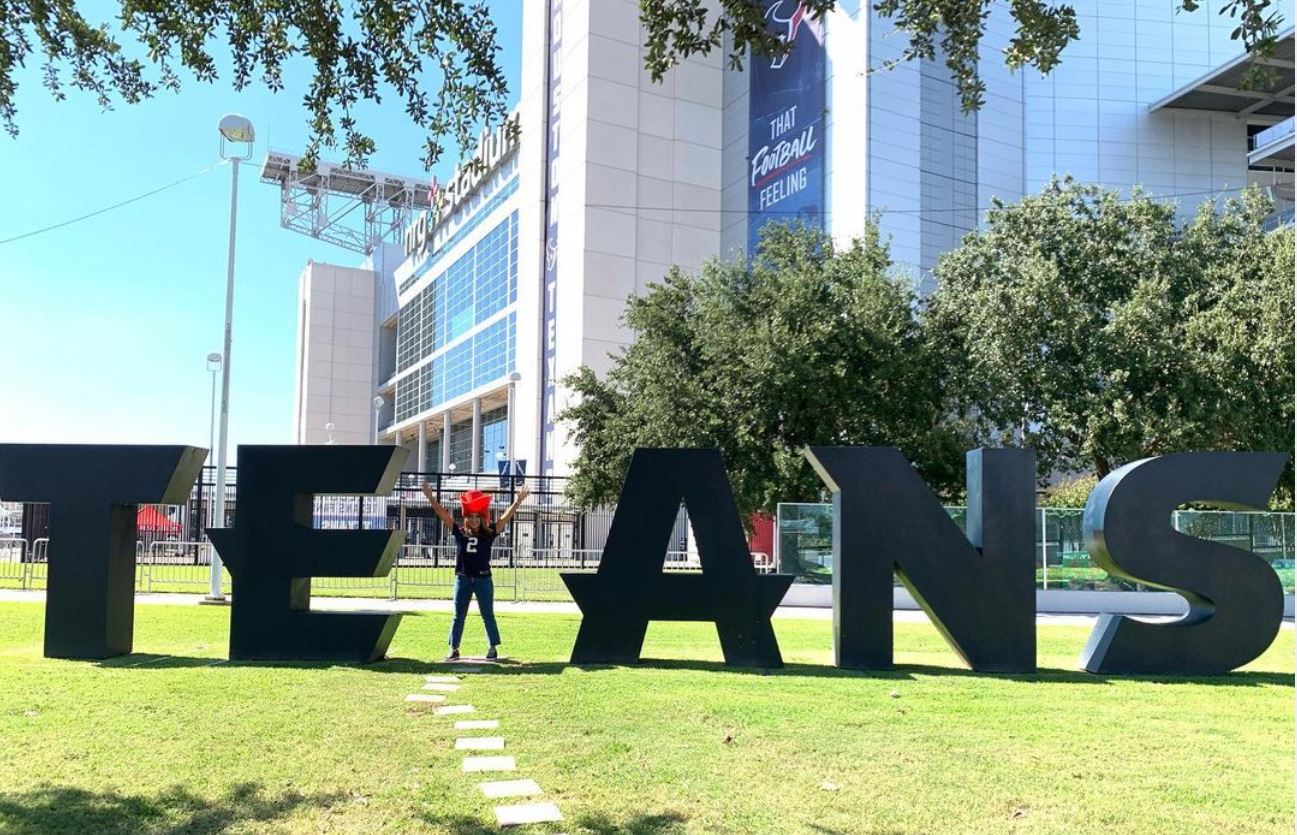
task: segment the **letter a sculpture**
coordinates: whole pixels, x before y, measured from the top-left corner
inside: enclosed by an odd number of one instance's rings
[[[634,452],[597,573],[564,573],[562,577],[584,616],[571,657],[572,663],[637,663],[650,620],[714,621],[727,665],[772,668],[783,666],[770,619],[792,581],[792,576],[759,575],[754,568],[719,450],[703,449],[640,449]],[[682,499],[686,505],[698,545],[701,573],[664,573],[664,562]]]

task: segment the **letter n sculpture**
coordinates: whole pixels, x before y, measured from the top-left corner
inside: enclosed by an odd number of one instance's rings
[[[238,461],[238,499],[234,528],[209,530],[209,537],[230,569],[233,585],[230,637],[231,660],[323,660],[365,662],[383,657],[402,615],[383,613],[327,613],[310,611],[311,577],[381,577],[389,573],[404,537],[396,530],[313,530],[313,507],[315,494],[386,495],[395,483],[408,452],[395,446],[240,446]]]
[[[734,498],[718,449],[638,449],[634,452],[597,573],[565,573],[561,576],[584,615],[570,661],[575,664],[606,663],[629,664],[638,662],[649,620],[715,622],[726,665],[773,668],[783,664],[770,619],[792,581],[792,576],[759,575],[753,566]],[[682,500],[687,508],[698,547],[702,572],[664,572],[665,558]]]

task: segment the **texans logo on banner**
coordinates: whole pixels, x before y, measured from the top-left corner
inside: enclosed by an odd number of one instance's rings
[[[802,3],[789,0],[768,0],[765,15],[768,27],[793,48],[785,55],[751,64],[750,87],[748,234],[749,253],[755,251],[760,229],[766,222],[799,222],[816,227],[823,226],[823,132],[825,101],[824,21],[814,19]]]

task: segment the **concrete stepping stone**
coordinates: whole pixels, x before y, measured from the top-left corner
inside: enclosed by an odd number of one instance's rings
[[[562,815],[555,803],[539,803],[537,804],[523,804],[494,807],[498,825],[503,826],[512,826],[536,823],[558,821],[563,820]]]
[[[471,705],[447,705],[435,709],[434,713],[437,715],[448,715],[469,713],[474,712],[475,708]]]
[[[423,690],[445,692],[457,692],[461,687],[456,684],[432,682],[434,683],[425,683],[422,688]]]
[[[502,750],[505,746],[505,740],[501,737],[465,737],[456,739],[455,744],[455,750]]]
[[[531,796],[544,793],[535,780],[525,779],[526,780],[492,781],[480,783],[479,787],[485,796],[490,799]]]
[[[454,683],[460,681],[459,676],[449,675],[429,675],[425,677],[425,682],[430,683]]]
[[[455,730],[484,730],[497,729],[499,726],[499,720],[461,720],[454,723]]]
[[[481,672],[483,668],[481,666],[465,665],[459,665],[457,664],[455,668],[457,672],[466,673],[476,673]]]
[[[468,756],[463,759],[462,766],[464,772],[502,771],[513,771],[516,767],[515,758],[511,756]]]
[[[439,694],[416,693],[407,695],[406,702],[419,703],[440,703],[445,701],[445,695]]]

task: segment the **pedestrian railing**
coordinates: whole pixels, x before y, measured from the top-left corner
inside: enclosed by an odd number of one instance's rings
[[[28,543],[26,539],[19,537],[0,538],[0,583],[11,582],[18,582],[25,588],[25,581],[28,559]]]
[[[190,586],[204,591],[210,588],[210,568],[214,549],[209,541],[159,541],[148,544],[138,562],[137,589],[144,592],[167,591],[185,591]]]
[[[312,592],[323,597],[332,595],[398,598],[452,598],[455,581],[456,546],[450,544],[403,546],[389,574],[383,577],[312,577]],[[565,601],[571,599],[561,575],[566,572],[594,572],[600,565],[603,550],[587,548],[547,548],[496,546],[492,552],[492,570],[497,600],[528,601]],[[167,540],[136,544],[136,591],[143,593],[174,592],[196,593],[208,590],[214,547],[206,540]],[[0,539],[0,586],[10,585],[25,589],[45,588],[48,580],[49,538],[41,538],[30,543],[18,538]],[[664,570],[674,573],[702,571],[697,551],[672,550],[664,553]],[[768,554],[754,553],[751,558],[758,571],[771,572],[777,567]],[[223,572],[223,588],[231,590],[230,574]]]

